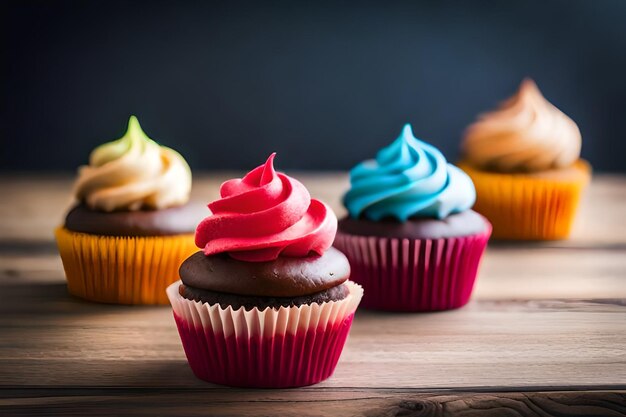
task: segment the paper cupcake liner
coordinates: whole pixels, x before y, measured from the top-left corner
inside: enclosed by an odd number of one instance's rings
[[[260,310],[255,308],[247,312],[243,307],[235,310],[231,307],[224,309],[217,304],[212,305],[183,298],[179,293],[180,280],[168,287],[167,293],[173,308],[174,316],[190,367],[197,377],[206,381],[223,385],[243,387],[283,388],[311,385],[329,378],[333,373],[348,335],[354,314],[363,293],[362,287],[347,281],[350,294],[343,300],[285,308]]]
[[[445,310],[461,307],[469,301],[481,259],[491,232],[491,227],[483,233],[465,237],[434,239],[403,239],[359,236],[337,233],[334,245],[348,257],[351,267],[351,279],[362,285],[365,291],[362,306],[371,309],[412,312]]]
[[[164,292],[167,286],[178,279],[178,268],[185,259],[198,250],[194,243],[194,234],[148,237],[122,237],[95,235],[70,231],[62,226],[55,230],[56,240],[65,271],[69,292],[73,295],[87,300],[106,303],[127,304],[167,304],[168,300]]]
[[[500,174],[481,171],[462,163],[458,165],[473,179],[477,194],[477,199],[473,209],[488,218],[493,226],[493,238],[528,240],[552,240],[565,239],[570,235],[583,190],[590,178],[590,166],[582,160],[576,163],[577,174],[565,179],[553,179],[521,174]]]

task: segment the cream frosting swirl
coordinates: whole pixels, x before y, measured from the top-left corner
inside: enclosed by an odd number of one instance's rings
[[[546,100],[532,80],[525,78],[516,94],[501,104],[497,110],[481,115],[478,120],[467,129],[463,143],[462,150],[467,161],[478,167],[503,172],[533,172],[570,166],[580,157],[581,143],[581,134],[575,122]]]
[[[161,209],[185,204],[188,200],[191,187],[191,171],[183,157],[177,152],[167,147],[161,146],[148,137],[143,131],[136,117],[131,115],[128,125],[127,133],[119,139],[99,146],[90,153],[89,165],[79,168],[79,175],[74,187],[76,198],[86,203],[90,208],[108,212],[118,210],[136,211],[142,209]]]

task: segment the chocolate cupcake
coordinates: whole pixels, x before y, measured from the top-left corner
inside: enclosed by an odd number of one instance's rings
[[[203,250],[189,257],[179,269],[181,282],[174,283],[167,290],[183,345],[191,368],[198,378],[223,385],[253,387],[293,387],[313,384],[330,377],[334,370],[347,337],[355,311],[362,295],[362,288],[348,280],[350,273],[349,260],[339,251],[330,247],[336,232],[337,220],[331,209],[323,203],[311,198],[305,187],[298,181],[273,169],[274,153],[266,163],[253,170],[243,178],[226,181],[220,188],[222,198],[208,205],[212,214],[199,224],[196,231],[196,245]]]
[[[201,217],[200,207],[188,203],[191,184],[190,168],[180,154],[151,140],[142,130],[136,118],[131,116],[126,134],[118,140],[98,146],[91,154],[89,164],[81,168],[75,186],[76,205],[68,212],[64,224],[55,231],[56,238],[66,274],[69,293],[91,301],[125,304],[167,304],[164,292],[166,287],[177,279],[177,270],[183,260],[195,251],[194,234],[195,225]]]
[[[334,246],[346,254],[351,264],[353,280],[364,287],[363,307],[394,311],[430,311],[457,308],[467,303],[471,295],[479,264],[491,231],[491,226],[485,218],[470,209],[475,200],[475,191],[469,176],[448,162],[436,148],[414,137],[410,125],[406,124],[398,138],[390,145],[378,152],[376,159],[360,163],[350,171],[351,188],[342,199],[350,214],[340,221]]]

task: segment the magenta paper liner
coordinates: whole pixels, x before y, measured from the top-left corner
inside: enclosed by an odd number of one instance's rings
[[[295,334],[288,333],[265,337],[254,336],[248,337],[225,336],[224,333],[214,333],[210,330],[195,326],[174,313],[182,343],[191,369],[198,378],[217,384],[238,387],[279,388],[297,387],[315,384],[328,378],[333,374],[347,338],[355,313],[325,328],[316,328],[300,330]]]
[[[197,377],[210,382],[231,386],[250,387],[283,388],[310,385],[326,379],[333,373],[346,340],[355,311],[362,297],[363,289],[350,280],[345,283],[349,291],[348,296],[341,300],[292,307],[268,308],[262,310],[255,308],[248,310],[241,308],[235,310],[230,306],[223,308],[218,304],[211,304],[185,299],[179,293],[180,280],[168,287],[166,293],[171,302],[179,332],[190,366]]]
[[[480,261],[491,233],[491,226],[482,234],[455,238],[425,239],[415,240],[349,235],[338,232],[333,245],[348,257],[351,267],[351,280],[362,285],[364,289],[364,296],[361,305],[365,308],[384,310],[413,312],[445,310],[459,308],[468,302],[472,292]]]

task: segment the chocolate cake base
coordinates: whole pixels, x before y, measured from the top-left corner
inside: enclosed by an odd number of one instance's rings
[[[473,210],[467,210],[460,213],[450,215],[444,219],[426,218],[412,218],[403,223],[395,219],[384,219],[380,221],[373,221],[365,219],[354,219],[350,217],[345,217],[338,222],[338,232],[353,235],[379,237],[416,239],[435,239],[467,236],[479,234],[485,232],[489,226],[485,218]]]
[[[262,310],[268,308],[278,309],[281,307],[297,307],[314,303],[320,304],[325,302],[342,300],[348,296],[350,290],[344,283],[317,293],[295,297],[270,297],[248,296],[217,292],[200,289],[181,284],[179,288],[179,292],[181,296],[189,300],[197,301],[207,303],[212,305],[219,304],[221,308],[225,309],[229,306],[236,310],[242,307],[248,311],[254,308]]]
[[[350,275],[350,265],[345,255],[335,248],[329,248],[322,256],[314,255],[302,258],[285,257],[279,256],[276,260],[265,262],[249,262],[237,260],[224,253],[208,256],[199,251],[184,261],[179,270],[179,274],[183,284],[195,288],[222,293],[269,297],[293,297],[316,293],[335,287],[347,280]]]
[[[91,209],[84,204],[79,204],[70,210],[66,217],[65,226],[69,231],[108,236],[161,236],[193,233],[198,223],[210,213],[204,205],[194,204],[188,204],[181,206],[158,210],[123,211],[105,212]]]

